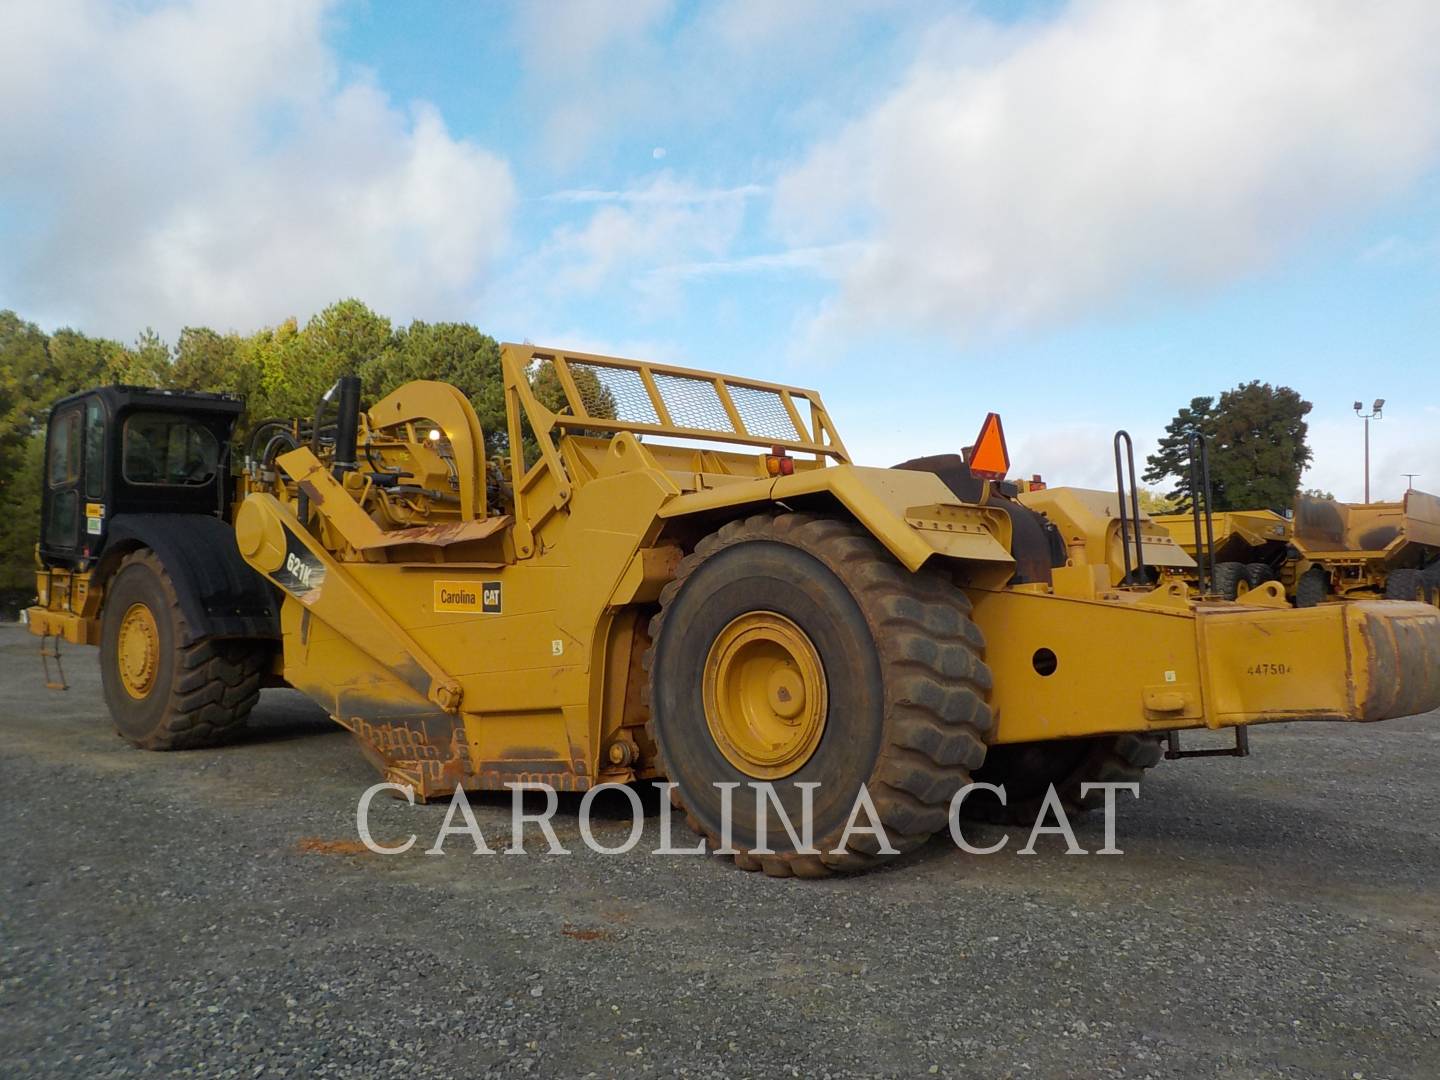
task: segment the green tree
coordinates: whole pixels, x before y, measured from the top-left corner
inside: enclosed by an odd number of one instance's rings
[[[35,595],[34,546],[38,540],[44,445],[44,435],[42,431],[28,437],[15,453],[6,453],[4,467],[7,479],[0,493],[0,616],[11,617]]]
[[[170,371],[170,387],[180,390],[240,392],[247,388],[243,376],[245,369],[239,360],[239,339],[234,335],[222,335],[211,329],[203,327],[184,327],[178,338]]]
[[[386,350],[360,366],[366,403],[372,403],[409,381],[426,379],[452,383],[466,395],[475,409],[485,436],[487,453],[503,452],[508,443],[499,343],[467,323],[427,323],[416,321],[396,331]]]
[[[47,385],[51,372],[47,337],[36,325],[23,321],[14,311],[0,311],[0,455],[21,445],[33,430],[38,420],[37,406],[47,395]],[[12,473],[6,469],[0,472],[0,492]]]
[[[255,365],[258,375],[258,400],[250,410],[251,416],[307,417],[312,415],[317,401],[341,375],[359,373],[363,365],[381,355],[392,343],[391,323],[358,300],[350,299],[334,303],[309,320],[302,331],[293,318],[240,342],[239,355],[243,363]]]
[[[1173,513],[1177,511],[1177,504],[1173,499],[1151,489],[1141,487],[1138,493],[1138,499],[1141,511],[1146,514],[1156,515]]]
[[[1217,509],[1234,510],[1265,507],[1281,513],[1293,505],[1303,471],[1313,456],[1307,444],[1308,425],[1305,419],[1313,406],[1290,387],[1274,387],[1256,380],[1222,393],[1217,410],[1211,466],[1212,480],[1223,494],[1223,504],[1217,500]]]
[[[60,397],[109,379],[124,351],[116,342],[91,338],[65,328],[47,336],[33,324],[22,321],[14,312],[0,311],[0,446],[21,441],[42,428],[51,404]]]
[[[19,318],[15,311],[0,311],[0,613],[7,615],[33,594],[33,560],[31,554],[38,526],[38,457],[34,462],[35,477],[31,483],[31,444],[35,442],[50,363],[47,337],[38,327]]]
[[[1189,476],[1189,443],[1192,433],[1208,438],[1213,509],[1217,511],[1267,508],[1281,512],[1293,504],[1301,474],[1313,455],[1306,442],[1308,426],[1304,418],[1313,407],[1290,387],[1274,387],[1256,380],[1223,392],[1218,399],[1197,397],[1170,422],[1156,452],[1147,458],[1146,482],[1157,483],[1172,477],[1176,483],[1170,496],[1181,510],[1189,510],[1191,499]]]
[[[1159,441],[1156,452],[1148,456],[1143,479],[1146,483],[1160,484],[1174,478],[1174,488],[1163,497],[1173,504],[1175,511],[1188,511],[1191,505],[1190,464],[1192,440],[1196,437],[1213,439],[1216,406],[1214,397],[1193,397],[1188,407],[1182,407],[1165,429],[1166,434]]]
[[[241,436],[261,417],[310,417],[318,399],[344,372],[361,374],[367,403],[413,379],[437,379],[458,385],[476,407],[490,453],[504,452],[508,444],[499,345],[470,324],[413,322],[400,330],[360,301],[348,298],[331,305],[300,326],[293,318],[246,336],[193,326],[182,330],[173,350],[152,330],[144,330],[130,346],[64,329],[47,334],[12,311],[0,311],[0,604],[11,608],[33,596],[33,549],[38,533],[45,422],[56,399],[86,388],[117,382],[197,391],[222,391],[244,395],[248,407],[236,433]],[[576,374],[577,381],[596,415],[614,415],[614,401],[592,374]],[[547,382],[540,371],[533,373],[547,402],[558,409],[564,402],[552,369]]]
[[[52,404],[61,397],[113,379],[113,374],[122,364],[126,351],[117,342],[92,338],[65,328],[49,336],[11,311],[0,311],[0,606],[8,611],[27,601],[34,591],[33,549],[39,530],[41,472],[45,423]]]
[[[153,329],[146,328],[137,338],[133,346],[126,349],[112,349],[107,357],[107,382],[148,387],[169,387],[171,374],[171,354],[168,346]]]
[[[570,366],[570,373],[586,413],[593,417],[612,419],[618,416],[618,406],[612,392],[597,376],[593,370]],[[554,363],[548,360],[539,364],[528,373],[532,389],[538,401],[552,412],[561,413],[569,411],[569,400]],[[533,437],[527,422],[522,424],[526,443],[526,460],[530,461],[538,450],[532,445]],[[612,433],[600,430],[577,429],[572,433],[584,436],[606,437]]]

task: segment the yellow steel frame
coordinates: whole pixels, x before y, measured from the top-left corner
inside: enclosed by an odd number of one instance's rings
[[[1150,596],[1129,593],[1110,601],[1015,589],[971,591],[975,620],[987,638],[986,661],[993,674],[992,706],[998,714],[997,743],[1018,743],[1112,732],[1222,727],[1295,720],[1378,720],[1406,715],[1436,696],[1440,650],[1440,623],[1432,609],[1418,604],[1354,603],[1297,610],[1284,606],[1258,607],[1221,602],[1176,604],[1161,590]],[[1054,659],[1042,667],[1035,660],[1042,648]]]
[[[534,553],[534,535],[551,515],[567,506],[575,486],[557,445],[556,435],[586,431],[603,431],[756,447],[778,447],[785,451],[815,454],[816,460],[849,463],[849,455],[817,392],[802,388],[680,367],[568,350],[547,349],[527,344],[504,343],[500,352],[507,413],[511,474],[516,520],[514,539],[517,557],[525,558]],[[660,424],[642,423],[590,415],[571,368],[572,363],[635,373]],[[735,430],[725,432],[672,424],[670,410],[656,380],[657,374],[701,381],[713,389]],[[777,394],[801,440],[777,440],[750,433],[731,394],[732,386]],[[534,363],[552,363],[567,400],[564,412],[552,411],[538,400],[528,376]],[[526,462],[523,450],[527,425],[534,437],[540,457],[533,463]],[[808,426],[796,402],[808,402],[810,413]]]
[[[528,384],[525,374],[534,363],[552,363],[567,399],[568,413],[555,413],[543,408],[531,393],[526,402],[526,413],[537,436],[557,428],[563,430],[628,431],[638,435],[651,435],[720,442],[757,447],[777,446],[789,452],[811,453],[845,463],[851,460],[817,392],[793,386],[675,366],[566,350],[554,350],[506,343],[502,348],[502,363],[507,388]],[[570,366],[577,363],[591,367],[635,373],[659,423],[640,422],[591,415]],[[730,431],[687,426],[673,422],[667,396],[658,388],[657,374],[701,382],[713,390],[731,425]],[[784,439],[750,432],[731,391],[735,387],[775,394],[801,439]],[[809,405],[808,423],[796,401]]]

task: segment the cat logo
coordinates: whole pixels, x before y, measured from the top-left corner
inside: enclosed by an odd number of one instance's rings
[[[442,581],[434,582],[433,610],[437,612],[460,613],[500,613],[502,609],[502,591],[500,582]]]

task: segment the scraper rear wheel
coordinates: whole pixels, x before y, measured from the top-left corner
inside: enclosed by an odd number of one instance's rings
[[[1104,792],[1096,789],[1082,795],[1082,786],[1088,783],[1111,783],[1140,782],[1148,769],[1159,763],[1164,753],[1159,735],[1125,734],[992,746],[983,767],[975,775],[974,780],[1005,787],[1007,801],[1003,806],[989,791],[973,791],[961,806],[966,816],[995,823],[1033,825],[1050,787],[1053,783],[1068,817],[1103,806]]]
[[[994,722],[987,701],[992,678],[982,658],[984,639],[970,618],[970,601],[943,573],[905,571],[866,530],[846,519],[797,512],[759,515],[729,523],[699,542],[661,594],[661,611],[650,623],[654,645],[648,654],[650,729],[662,772],[677,785],[671,797],[714,849],[724,846],[725,786],[731,794],[731,845],[737,866],[777,876],[817,876],[866,869],[887,857],[873,835],[846,832],[863,788],[895,853],[910,850],[946,827],[950,800],[983,760]],[[813,851],[801,850],[785,832],[777,813],[767,810],[767,851],[758,850],[757,786],[768,783],[799,831],[807,784],[812,788]]]

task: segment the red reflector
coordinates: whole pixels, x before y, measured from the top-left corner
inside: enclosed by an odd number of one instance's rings
[[[997,413],[991,412],[986,417],[968,460],[971,475],[979,479],[997,481],[1003,480],[1011,466],[1000,417]]]

